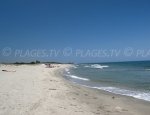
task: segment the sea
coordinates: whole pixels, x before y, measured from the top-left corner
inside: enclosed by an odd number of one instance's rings
[[[129,96],[139,99],[145,100],[146,101],[150,101],[150,61],[135,61],[133,62],[119,62],[99,63],[92,63],[76,64],[72,67],[70,68],[66,68],[64,73],[64,77],[70,81],[77,84],[95,89],[104,90],[111,93]]]

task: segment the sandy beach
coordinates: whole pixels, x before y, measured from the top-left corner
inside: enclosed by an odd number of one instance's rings
[[[150,111],[150,103],[142,100],[135,99],[131,97],[117,95],[103,91],[90,89],[85,87],[74,84],[68,81],[61,76],[61,74],[64,68],[71,66],[72,65],[54,65],[57,67],[51,68],[47,68],[43,63],[38,65],[0,65],[0,115],[149,115]]]

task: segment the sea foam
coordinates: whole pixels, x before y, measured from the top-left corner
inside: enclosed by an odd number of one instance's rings
[[[135,98],[140,99],[147,101],[150,101],[150,92],[147,92],[135,91],[124,89],[113,87],[90,87],[93,88],[103,90],[113,93],[123,95],[130,96]]]
[[[86,85],[80,84],[76,83],[78,82],[73,82],[75,83],[82,86],[89,88],[97,89],[106,91],[112,93],[122,95],[129,96],[134,98],[143,100],[148,101],[150,101],[150,92],[146,92],[134,91],[123,89],[118,88],[114,87],[94,87]]]
[[[90,66],[87,65],[83,67],[87,67],[94,68],[101,69],[109,67],[109,66],[106,65],[94,64]]]
[[[73,75],[66,75],[69,77],[76,79],[87,81],[89,81],[89,79],[81,77],[80,77]]]

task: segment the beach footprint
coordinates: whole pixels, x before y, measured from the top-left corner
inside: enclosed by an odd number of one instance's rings
[[[129,110],[122,108],[118,106],[116,106],[115,109],[117,112],[124,112]]]

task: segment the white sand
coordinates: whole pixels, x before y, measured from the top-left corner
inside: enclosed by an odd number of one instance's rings
[[[96,90],[96,91],[85,88],[75,85],[69,83],[60,76],[59,72],[70,65],[60,65],[60,67],[52,68],[45,68],[45,65],[22,65],[18,66],[12,65],[1,65],[0,68],[0,115],[149,115],[150,111],[150,104],[147,102],[123,96],[115,95],[101,91]],[[6,70],[11,71],[9,72],[5,72],[1,70]],[[112,96],[115,96],[115,99],[112,99]],[[16,72],[10,72],[15,70]]]

